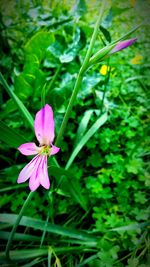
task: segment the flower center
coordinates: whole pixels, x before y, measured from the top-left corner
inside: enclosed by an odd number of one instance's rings
[[[44,147],[43,145],[40,149],[39,153],[43,155],[50,155],[51,149],[51,147],[46,145]]]

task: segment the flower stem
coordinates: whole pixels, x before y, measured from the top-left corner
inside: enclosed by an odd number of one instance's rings
[[[46,92],[46,96],[48,92],[52,90],[55,82],[60,72],[62,65],[61,63],[56,70],[56,73],[55,71],[54,75],[51,80],[48,87],[47,86]]]
[[[41,94],[41,105],[42,107],[46,104],[47,94],[52,90],[56,80],[60,72],[62,65],[61,63],[56,70],[56,73],[55,71],[54,75],[50,81],[48,86],[47,87],[47,83],[44,84]]]
[[[35,192],[30,192],[20,211],[20,213],[19,213],[15,223],[13,226],[12,230],[9,237],[6,247],[6,258],[8,259],[10,258],[9,253],[12,241],[17,228],[19,224],[24,212],[32,197],[34,193]]]
[[[103,13],[105,8],[106,2],[105,0],[102,1],[102,6],[97,21],[95,25],[93,34],[91,39],[90,44],[88,49],[84,60],[79,72],[70,100],[64,117],[56,140],[56,146],[60,146],[60,142],[65,131],[66,126],[75,101],[76,99],[77,94],[80,88],[81,83],[83,78],[84,72],[88,69],[89,65],[89,61],[92,51],[99,29],[99,28],[102,18]]]

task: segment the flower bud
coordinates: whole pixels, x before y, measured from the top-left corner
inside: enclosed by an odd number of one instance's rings
[[[124,41],[120,41],[116,43],[113,43],[109,45],[104,47],[104,48],[100,50],[90,58],[89,63],[91,65],[95,64],[109,57],[110,55],[115,53],[126,48],[134,43],[137,39],[138,38],[132,38],[134,39],[129,39]]]

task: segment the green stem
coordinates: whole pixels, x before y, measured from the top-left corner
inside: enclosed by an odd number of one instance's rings
[[[95,25],[94,31],[91,39],[89,47],[86,54],[85,58],[81,67],[75,84],[70,100],[62,123],[56,140],[56,146],[60,146],[60,142],[65,131],[66,126],[72,110],[74,103],[76,99],[77,94],[80,88],[81,83],[83,78],[84,72],[88,69],[89,65],[89,61],[92,51],[94,45],[99,29],[99,28],[102,18],[103,13],[105,8],[106,2],[105,0],[102,1],[102,6],[100,12],[100,14]]]
[[[63,119],[63,121],[60,128],[56,141],[56,146],[59,146],[60,142],[65,130],[68,120],[70,116],[70,114],[72,110],[73,105],[75,101],[77,94],[79,90],[80,86],[83,76],[83,75],[80,71],[78,77],[79,78],[77,78],[73,92],[67,108],[65,115]]]
[[[60,64],[56,70],[56,73],[55,71],[54,75],[50,81],[48,87],[46,82],[45,84],[44,84],[41,95],[41,101],[42,107],[45,105],[46,101],[45,102],[46,98],[46,97],[48,93],[53,87],[56,80],[61,69],[62,64]],[[47,89],[46,87],[47,85]]]
[[[12,241],[17,228],[19,224],[24,212],[30,201],[34,193],[35,192],[30,192],[20,211],[20,213],[19,213],[16,221],[15,224],[14,224],[8,240],[6,247],[6,258],[10,259],[9,258],[9,253]]]
[[[48,92],[52,89],[55,82],[61,69],[62,65],[61,63],[56,70],[56,73],[55,71],[54,75],[50,81],[48,88],[46,90],[46,96]]]

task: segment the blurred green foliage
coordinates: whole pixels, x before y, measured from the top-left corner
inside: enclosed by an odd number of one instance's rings
[[[98,238],[92,252],[92,244],[86,252],[86,244],[78,248],[79,244],[72,240],[53,234],[47,233],[42,237],[42,232],[27,227],[23,232],[29,234],[43,238],[43,246],[50,246],[57,250],[62,266],[115,267],[148,267],[150,260],[148,253],[150,244],[148,235],[149,201],[148,189],[150,185],[149,167],[148,163],[150,142],[148,134],[149,112],[149,50],[149,13],[150,5],[149,1],[131,1],[121,2],[116,0],[112,4],[108,1],[105,17],[101,25],[93,53],[111,41],[115,40],[142,22],[143,24],[132,37],[138,36],[137,42],[131,47],[113,56],[107,61],[99,63],[88,70],[85,75],[61,145],[61,151],[56,158],[61,167],[55,165],[53,159],[49,158],[49,172],[52,185],[49,192],[41,188],[36,193],[25,215],[31,217],[68,227],[70,230],[77,229]],[[51,105],[54,111],[56,130],[57,135],[70,98],[77,75],[88,47],[96,18],[97,11],[101,3],[83,0],[73,1],[39,1],[10,1],[8,9],[6,3],[1,3],[1,17],[0,21],[1,35],[1,70],[11,88],[28,109],[33,117],[45,102]],[[34,140],[34,134],[18,111],[15,103],[9,97],[1,86],[0,100],[2,108],[0,125],[2,170],[1,171],[1,192],[2,196],[0,202],[2,211],[8,213],[18,213],[29,192],[27,184],[17,185],[16,182],[20,169],[30,160],[20,155],[16,148],[25,140],[29,141]],[[73,164],[68,171],[64,170],[71,153],[82,138],[103,112],[108,112],[108,120],[86,143],[75,159]],[[39,241],[32,242],[29,237],[28,246],[30,252],[22,265],[31,261],[30,257],[36,258],[32,265],[40,266],[39,259],[47,263],[46,256],[31,255],[34,246],[39,247]],[[61,266],[54,252],[51,266]],[[75,248],[68,254],[67,248],[72,246],[72,243],[76,244],[77,252]],[[18,249],[24,248],[20,238],[20,243],[16,242]],[[1,228],[8,229],[9,225],[1,223]],[[16,253],[16,264],[18,262]],[[0,259],[3,263],[5,259]]]

